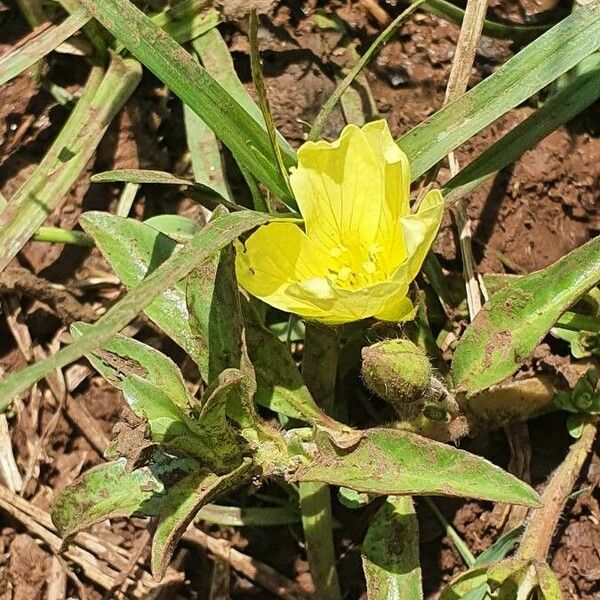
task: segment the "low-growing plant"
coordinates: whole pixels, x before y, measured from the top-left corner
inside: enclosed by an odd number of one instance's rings
[[[52,356],[6,377],[0,384],[0,406],[7,407],[14,397],[51,372],[84,356],[108,383],[121,391],[129,409],[119,423],[105,463],[88,470],[63,490],[53,504],[52,519],[66,543],[80,530],[109,518],[142,515],[155,519],[151,561],[154,576],[164,576],[178,541],[204,506],[245,486],[277,481],[297,498],[309,562],[319,598],[340,598],[332,536],[330,489],[337,488],[341,502],[358,510],[373,501],[379,504],[361,550],[369,598],[422,599],[414,496],[448,495],[540,507],[540,497],[531,487],[487,460],[449,444],[462,436],[560,408],[573,413],[570,423],[580,436],[576,456],[559,482],[564,489],[594,434],[598,408],[597,375],[590,371],[572,391],[534,393],[522,382],[515,402],[508,380],[550,332],[571,344],[575,357],[597,353],[600,317],[595,287],[600,280],[600,238],[593,239],[544,270],[522,276],[485,279],[490,296],[458,338],[450,365],[439,356],[435,334],[449,324],[449,284],[430,250],[446,208],[456,206],[466,194],[600,97],[600,71],[597,64],[576,72],[527,119],[439,188],[432,184],[437,165],[460,144],[577,65],[600,46],[600,8],[593,1],[543,33],[535,28],[506,31],[480,19],[479,30],[536,38],[496,72],[394,142],[385,120],[347,125],[335,140],[306,141],[296,152],[274,128],[258,60],[256,15],[250,18],[253,76],[260,102],[257,108],[236,78],[211,7],[195,20],[192,34],[165,13],[150,19],[127,0],[70,0],[62,4],[73,14],[46,35],[36,61],[83,25],[96,48],[90,78],[67,124],[42,163],[0,214],[0,261],[4,267],[36,231],[39,240],[57,233],[38,229],[79,175],[113,117],[136,86],[143,66],[151,71],[184,102],[195,182],[157,171],[114,171],[95,175],[92,181],[185,186],[191,197],[213,210],[205,227],[181,216],[165,215],[144,222],[106,212],[86,212],[80,221],[86,235],[63,241],[96,245],[128,291],[95,324],[74,323],[71,343]],[[445,589],[441,598],[559,598],[557,583],[547,564],[534,511],[523,548],[512,558],[505,558],[518,534],[505,537]],[[199,371],[200,393],[192,392],[177,363],[160,351],[121,332],[140,313],[184,350]],[[231,192],[224,177],[216,183],[192,141],[207,140],[222,175],[217,139],[229,148],[252,192],[254,208],[247,208]],[[32,64],[32,57],[18,56],[0,61],[1,82]],[[404,17],[422,5],[416,1],[379,37],[359,67],[363,67]],[[352,427],[353,406],[362,401],[373,407],[370,421]],[[429,3],[438,13],[456,19],[456,10],[439,1]],[[358,68],[333,97],[343,102]],[[332,102],[317,119],[313,137],[325,125]],[[190,41],[201,64],[179,44]],[[180,2],[192,11],[209,3]],[[463,28],[476,26],[468,9]],[[454,301],[455,315],[465,307]]]

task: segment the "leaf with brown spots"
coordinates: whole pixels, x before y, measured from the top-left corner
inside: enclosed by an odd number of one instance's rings
[[[521,364],[530,357],[536,347],[559,319],[561,315],[587,291],[600,281],[600,237],[597,237],[548,267],[515,280],[493,294],[474,320],[466,329],[457,346],[452,365],[452,376],[456,387],[470,395],[502,381],[516,371]]]

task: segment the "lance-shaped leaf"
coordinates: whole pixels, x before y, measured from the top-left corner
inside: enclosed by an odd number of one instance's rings
[[[13,397],[52,371],[65,366],[97,348],[117,334],[138,314],[151,305],[154,299],[173,287],[196,267],[204,263],[207,259],[243,233],[269,220],[267,216],[251,211],[244,211],[229,215],[223,215],[214,219],[174,254],[148,274],[101,317],[88,332],[55,354],[5,378],[0,384],[0,409],[6,407]],[[91,217],[89,213],[81,220],[89,223],[86,217]],[[130,248],[124,248],[124,253],[128,256]]]
[[[161,498],[157,512],[158,518],[158,524],[153,539],[151,561],[152,573],[158,578],[162,578],[166,572],[169,562],[179,540],[201,507],[233,487],[239,485],[250,477],[251,461],[248,459],[234,471],[226,475],[218,476],[213,473],[203,470],[191,474],[178,482]]]
[[[187,303],[191,328],[195,335],[201,355],[199,365],[202,376],[207,381],[212,381],[226,368],[239,368],[241,363],[243,321],[234,267],[234,248],[227,247],[205,264],[202,269],[191,273],[187,283]]]
[[[202,406],[189,395],[179,370],[171,360],[155,349],[136,340],[119,335],[109,341],[100,349],[86,356],[94,367],[108,382],[122,391],[128,404],[135,414],[147,422],[151,440],[176,453],[183,453],[200,459],[218,473],[227,472],[240,464],[242,458],[239,443],[224,414],[224,407],[227,395],[238,380],[225,377],[206,396]],[[74,334],[82,335],[92,326],[80,324],[73,326]]]
[[[597,237],[546,268],[518,279],[494,293],[463,334],[455,351],[452,366],[452,377],[456,386],[470,395],[497,383],[509,376],[530,356],[535,348],[568,308],[573,304],[588,290],[600,281],[600,237]]]
[[[421,573],[419,558],[419,542],[418,523],[412,500],[409,496],[389,496],[375,517],[368,530],[362,546],[362,559],[367,585],[367,595],[370,600],[422,600]]]
[[[173,482],[201,467],[192,459],[175,459],[159,453],[152,464],[135,470],[128,470],[126,458],[99,465],[88,470],[73,483],[64,488],[55,501],[52,510],[52,519],[62,537],[69,537],[81,530],[109,518],[126,517],[134,515],[154,515],[158,512],[153,503]]]
[[[328,428],[335,429],[340,425],[320,410],[307,388],[287,348],[276,335],[262,326],[255,311],[248,301],[242,300],[242,308],[246,325],[246,335],[248,354],[256,372],[257,388],[255,396],[256,402],[284,415]]]
[[[406,153],[410,161],[412,178],[416,178],[445,157],[451,151],[508,111],[521,103],[577,64],[600,46],[600,12],[596,3],[592,2],[561,21],[551,29],[528,45],[499,68],[495,73],[415,127],[398,140],[398,144]]]
[[[171,256],[177,247],[177,242],[150,226],[133,219],[118,217],[101,212],[91,214],[87,213],[82,221],[82,225],[106,258],[117,275],[126,286],[132,287],[140,283],[146,276]],[[173,339],[198,363],[202,358],[195,335],[190,328],[185,299],[185,282],[179,282],[156,297],[145,310],[145,314]]]
[[[406,432],[390,429],[378,428],[360,432],[363,436],[353,445],[346,449],[335,446],[325,434],[316,431],[315,438],[316,444],[312,451],[312,460],[287,475],[292,481],[316,481],[350,488],[358,491],[386,495],[437,495],[458,496],[533,506],[539,506],[539,497],[531,487],[484,459],[447,445]]]

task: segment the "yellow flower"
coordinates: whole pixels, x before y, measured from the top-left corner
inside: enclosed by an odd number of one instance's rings
[[[290,182],[305,223],[305,231],[293,223],[273,222],[261,227],[249,237],[244,246],[237,244],[236,270],[239,283],[250,293],[277,308],[314,320],[335,324],[358,320],[372,316],[385,321],[402,321],[414,317],[414,309],[407,295],[410,282],[415,278],[437,233],[443,212],[443,199],[439,190],[430,191],[423,199],[417,213],[411,213],[409,205],[410,171],[407,157],[394,142],[386,122],[380,119],[361,128],[353,125],[346,126],[338,139],[332,143],[321,141],[304,143],[298,151],[298,166],[291,171]]]

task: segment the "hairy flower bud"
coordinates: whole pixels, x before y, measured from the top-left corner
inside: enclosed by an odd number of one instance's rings
[[[424,352],[408,339],[392,339],[376,343],[362,350],[362,378],[367,388],[375,394],[388,402],[393,406],[400,416],[405,417],[415,409],[419,411],[422,406],[422,401],[430,386],[432,368]]]

